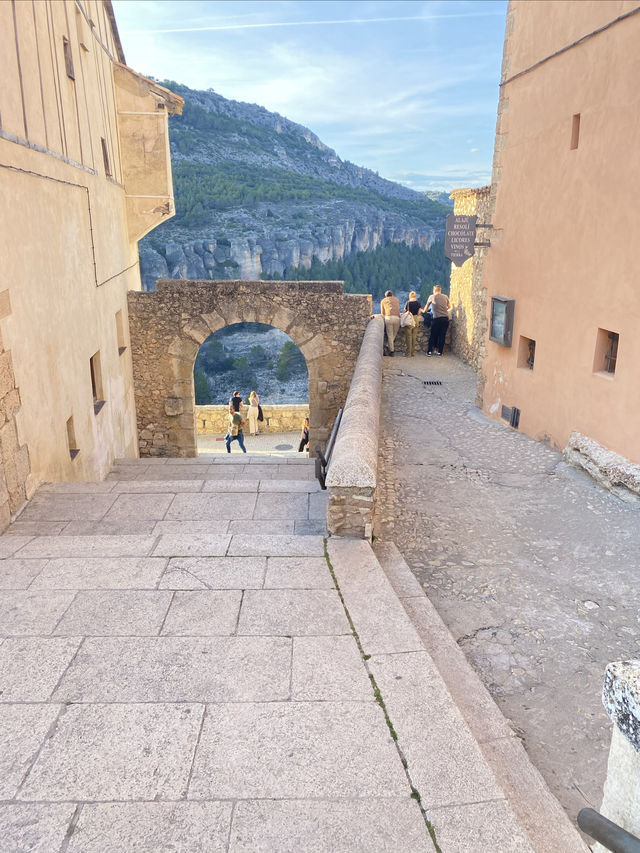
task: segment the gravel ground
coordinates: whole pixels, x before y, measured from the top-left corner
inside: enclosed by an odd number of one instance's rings
[[[599,808],[606,771],[611,725],[600,700],[604,668],[609,661],[640,657],[638,558],[640,551],[640,511],[601,489],[586,475],[565,464],[560,453],[500,424],[488,420],[474,407],[475,373],[454,357],[430,358],[420,355],[412,359],[384,359],[383,404],[381,417],[380,486],[375,529],[377,537],[393,540],[497,702],[522,737],[530,757],[572,818],[585,804]],[[424,386],[424,380],[442,380],[442,386]]]

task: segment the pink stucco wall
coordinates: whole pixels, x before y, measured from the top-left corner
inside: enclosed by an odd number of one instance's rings
[[[634,14],[502,87],[501,150],[497,153],[494,176],[497,186],[492,244],[485,261],[483,284],[488,289],[489,305],[493,294],[516,299],[513,346],[507,349],[488,340],[484,364],[484,411],[498,419],[502,405],[521,408],[520,430],[562,448],[574,429],[640,464],[640,223],[636,203],[640,197],[640,14]],[[506,46],[505,79],[634,8],[636,2],[532,2],[512,1]],[[619,333],[618,362],[614,377],[593,371],[598,328]],[[516,367],[520,335],[537,341],[534,370]],[[580,114],[579,148],[570,149],[573,115]]]

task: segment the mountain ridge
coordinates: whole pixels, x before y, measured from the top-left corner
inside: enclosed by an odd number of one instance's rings
[[[186,100],[182,116],[171,118],[170,135],[177,215],[140,242],[141,271],[144,289],[153,289],[156,278],[259,278],[263,274],[283,276],[290,267],[309,267],[314,258],[322,261],[342,259],[352,252],[369,251],[393,241],[427,249],[443,235],[445,218],[450,209],[420,193],[383,178],[371,170],[343,160],[311,130],[261,106],[229,100],[211,90],[194,90],[172,81],[162,81]]]

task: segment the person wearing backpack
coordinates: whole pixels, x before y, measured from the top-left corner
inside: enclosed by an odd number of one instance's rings
[[[238,411],[228,415],[229,423],[227,432],[225,436],[225,441],[227,453],[231,453],[231,443],[237,440],[243,452],[246,453],[246,448],[244,443],[243,426],[245,422]]]

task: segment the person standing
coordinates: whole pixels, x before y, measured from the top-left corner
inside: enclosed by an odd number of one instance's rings
[[[229,413],[232,414],[235,412],[239,412],[243,406],[243,402],[241,396],[240,391],[236,389],[233,393],[229,401]]]
[[[422,311],[422,307],[415,291],[411,291],[408,300],[405,305],[403,310],[413,315],[413,326],[406,326],[407,356],[411,357],[415,355],[418,327],[418,316]]]
[[[309,419],[310,418],[306,417],[303,422],[298,450],[298,452],[303,452],[304,450],[308,450],[309,446]]]
[[[248,419],[250,435],[257,435],[258,433],[259,398],[255,390],[250,393],[249,400]]]
[[[243,453],[247,452],[244,444],[243,425],[245,423],[240,412],[235,412],[228,415],[229,424],[227,432],[225,436],[225,441],[227,453],[231,453],[231,443],[237,440],[241,448]]]
[[[437,356],[441,356],[443,352],[449,320],[450,301],[447,295],[442,293],[442,289],[440,285],[436,285],[433,292],[429,297],[427,303],[427,308],[431,307],[433,316],[427,350],[427,356],[434,354]]]
[[[394,357],[394,342],[400,327],[400,319],[399,300],[393,294],[391,290],[387,290],[384,297],[381,301],[381,313],[384,319],[385,329],[388,345],[389,355]]]

